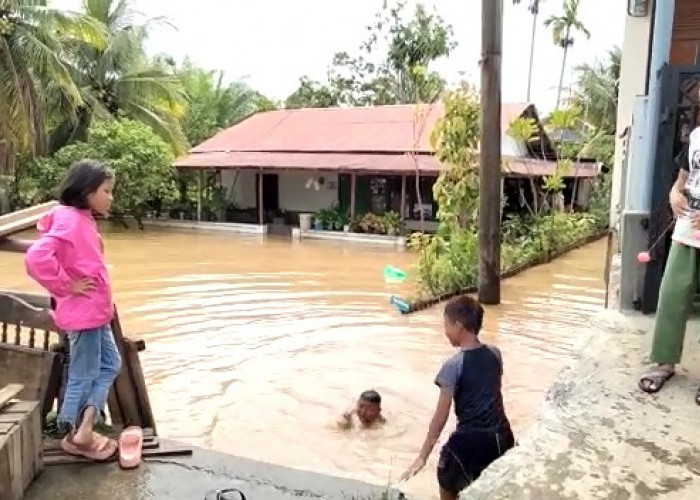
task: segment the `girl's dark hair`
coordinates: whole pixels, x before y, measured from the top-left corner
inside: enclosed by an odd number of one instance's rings
[[[453,323],[458,323],[466,330],[478,335],[482,327],[483,323],[484,310],[482,306],[479,302],[468,296],[464,295],[453,299],[445,306],[444,315],[447,319]]]
[[[62,205],[71,206],[80,209],[86,209],[90,208],[88,204],[88,195],[95,192],[105,181],[114,179],[114,175],[113,171],[101,163],[94,160],[85,159],[74,163],[67,172],[59,189],[59,201]]]

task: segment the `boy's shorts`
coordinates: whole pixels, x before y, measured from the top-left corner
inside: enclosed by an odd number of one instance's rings
[[[440,487],[446,491],[457,494],[463,490],[479,477],[482,472],[494,461],[514,446],[514,438],[509,428],[497,432],[481,431],[455,431],[444,446],[441,451],[437,469],[437,477]]]

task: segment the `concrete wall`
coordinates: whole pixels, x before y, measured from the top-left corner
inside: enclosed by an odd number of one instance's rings
[[[279,178],[279,193],[280,209],[303,212],[314,212],[322,208],[326,208],[338,203],[338,174],[321,172],[278,172]],[[235,203],[237,207],[243,209],[256,207],[256,171],[247,171],[221,170],[221,182],[228,192],[229,199]],[[313,186],[307,189],[306,185],[311,177],[323,178],[324,182],[317,191]]]
[[[611,226],[615,227],[619,219],[621,207],[620,198],[624,176],[623,167],[624,153],[623,142],[619,137],[632,123],[636,97],[645,94],[651,25],[651,14],[644,17],[638,18],[627,16],[625,26],[625,34],[622,49],[622,60],[617,122],[617,139],[612,187],[611,210]],[[630,163],[629,168],[634,169],[635,165]],[[615,8],[625,8],[620,5]]]
[[[298,172],[281,172],[279,175],[279,186],[280,208],[286,210],[304,212],[314,212],[322,208],[326,208],[338,203],[338,175],[334,173]],[[323,185],[320,185],[318,191],[313,187],[307,189],[306,185],[311,177],[320,178],[324,179]]]

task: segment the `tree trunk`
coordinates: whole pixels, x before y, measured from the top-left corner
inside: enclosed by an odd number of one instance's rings
[[[559,82],[557,96],[556,106],[555,110],[558,110],[560,106],[562,89],[563,89],[563,84],[566,65],[568,52],[569,47],[571,42],[570,36],[570,30],[571,29],[567,28],[566,35],[563,44],[564,44],[563,49],[564,50]]]
[[[528,74],[527,95],[527,103],[529,104],[531,101],[532,73],[534,61],[535,43],[537,26],[537,22],[539,10],[539,5],[538,7],[539,0],[535,0],[532,10],[533,20],[532,25],[531,42],[529,64]]]
[[[481,70],[481,118],[479,196],[479,225],[478,230],[479,252],[478,296],[482,304],[500,304],[500,253],[501,223],[500,217],[501,207],[501,75],[503,10],[503,0],[482,0],[482,47]]]

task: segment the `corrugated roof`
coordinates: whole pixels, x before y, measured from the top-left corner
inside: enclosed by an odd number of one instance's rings
[[[368,107],[279,110],[257,114],[223,131],[192,149],[191,153],[228,151],[251,152],[401,152],[432,152],[429,140],[432,129],[443,112],[442,103],[429,105],[403,105]],[[506,129],[531,106],[525,103],[503,104],[502,111],[502,129]]]
[[[178,161],[175,166],[183,168],[260,169],[281,171],[288,170],[327,172],[350,172],[396,174],[413,173],[418,168],[422,174],[439,174],[441,166],[432,154],[420,154],[338,153],[276,152],[209,152],[192,154]],[[552,175],[556,168],[556,162],[516,158],[509,158],[504,160],[504,172],[512,175],[527,176],[537,176]],[[573,177],[593,177],[599,174],[599,165],[592,163],[577,163],[566,176]]]

